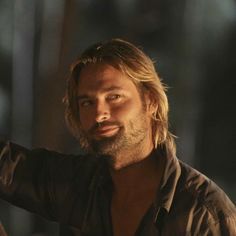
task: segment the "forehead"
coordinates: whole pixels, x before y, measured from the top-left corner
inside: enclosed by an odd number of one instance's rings
[[[78,93],[82,93],[87,91],[91,91],[106,90],[106,88],[115,87],[123,89],[136,89],[136,87],[130,78],[120,71],[112,66],[107,64],[99,63],[97,64],[91,64],[87,65],[81,70],[79,78],[78,87]]]

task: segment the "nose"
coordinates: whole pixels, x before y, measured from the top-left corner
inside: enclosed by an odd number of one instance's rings
[[[97,100],[96,107],[95,121],[99,123],[110,119],[110,111],[109,106],[106,102],[98,101]]]

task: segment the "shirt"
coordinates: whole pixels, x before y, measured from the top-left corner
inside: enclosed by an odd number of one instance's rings
[[[42,216],[49,220],[56,221],[68,230],[62,231],[60,235],[89,236],[112,236],[112,227],[110,211],[110,206],[112,195],[112,182],[106,162],[102,157],[96,157],[88,155],[66,155],[44,149],[36,149],[30,150],[9,142],[5,143],[0,142],[0,197],[11,203]],[[158,198],[153,203],[143,217],[134,236],[157,236],[161,235],[168,236],[211,236],[236,236],[236,210],[235,206],[222,190],[212,181],[196,170],[179,160],[175,156],[171,156],[160,150],[155,150],[158,156],[165,159],[165,167],[158,194]]]

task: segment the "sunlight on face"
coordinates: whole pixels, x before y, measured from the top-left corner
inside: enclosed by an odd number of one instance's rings
[[[96,154],[111,155],[115,155],[121,151],[136,147],[136,146],[149,139],[150,125],[150,119],[144,106],[137,88],[133,82],[122,73],[120,71],[109,65],[101,64],[91,64],[82,69],[79,80],[78,93],[78,99],[82,132],[83,138],[87,140],[90,149],[92,149]]]

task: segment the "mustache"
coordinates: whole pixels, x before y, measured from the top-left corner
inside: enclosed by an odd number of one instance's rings
[[[89,134],[90,132],[91,134],[96,132],[97,130],[98,129],[105,126],[117,126],[121,127],[122,126],[120,122],[114,121],[105,121],[98,123],[98,122],[93,125],[89,130]]]

